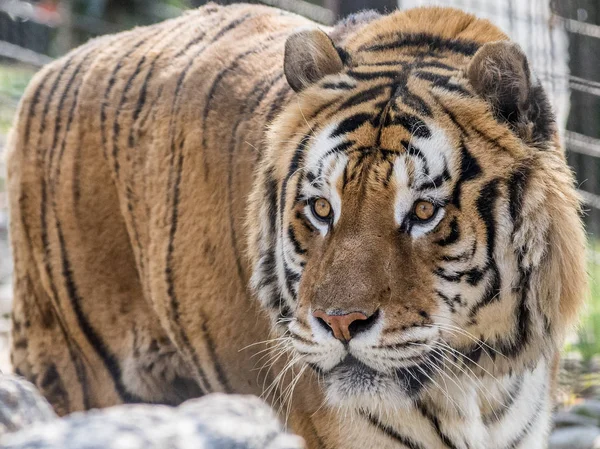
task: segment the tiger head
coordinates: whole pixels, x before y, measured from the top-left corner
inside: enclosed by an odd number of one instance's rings
[[[259,166],[258,181],[252,194],[249,225],[254,288],[265,307],[271,311],[275,329],[291,343],[293,354],[323,377],[328,401],[338,405],[361,406],[410,398],[421,393],[441,372],[462,364],[474,373],[484,371],[498,376],[535,366],[541,358],[551,359],[579,308],[585,287],[585,245],[573,177],[558,143],[556,125],[541,85],[532,77],[525,54],[492,24],[456,10],[429,7],[383,16],[366,15],[346,22],[328,34],[320,30],[303,30],[291,36],[285,46],[284,73],[295,94],[269,130],[266,152]]]

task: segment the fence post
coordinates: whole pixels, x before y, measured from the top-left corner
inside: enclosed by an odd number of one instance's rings
[[[73,0],[63,0],[59,2],[59,13],[61,18],[61,22],[58,30],[56,43],[57,47],[57,54],[62,55],[66,53],[76,46],[73,34],[72,14],[73,8]]]
[[[388,13],[393,11],[398,8],[398,0],[325,0],[325,6],[333,11],[334,15],[340,18],[361,10],[369,9],[373,9],[383,13]]]

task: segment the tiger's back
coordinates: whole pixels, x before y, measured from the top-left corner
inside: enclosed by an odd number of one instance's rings
[[[118,403],[144,401],[173,403],[209,391],[235,391],[259,394],[258,386],[242,374],[252,369],[235,350],[268,337],[267,323],[245,296],[248,268],[244,258],[245,240],[240,228],[266,121],[271,120],[291,92],[282,75],[281,60],[285,38],[306,20],[271,9],[247,5],[225,8],[210,5],[165,23],[91,41],[38,73],[23,98],[9,151],[9,183],[12,219],[11,233],[15,257],[15,293],[12,361],[16,372],[32,380],[61,413]],[[178,299],[190,292],[198,299],[199,311]],[[193,367],[176,351],[174,343],[185,351]],[[182,330],[181,322],[198,331],[192,336]],[[214,361],[213,367],[199,366],[205,356]],[[177,239],[195,241],[195,246],[179,246]],[[202,222],[190,222],[187,216],[203,217]],[[175,289],[175,281],[187,279]],[[238,312],[249,318],[239,321]]]

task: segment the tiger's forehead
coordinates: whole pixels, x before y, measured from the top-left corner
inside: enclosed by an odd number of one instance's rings
[[[396,60],[353,66],[343,76],[343,82],[335,83],[324,83],[325,90],[335,91],[338,97],[335,110],[323,118],[329,123],[337,123],[337,129],[332,133],[336,136],[347,135],[353,138],[360,146],[371,149],[376,148],[401,153],[407,149],[407,143],[414,137],[429,137],[431,133],[426,122],[436,122],[440,116],[444,115],[436,99],[437,95],[450,93],[470,97],[469,87],[456,67],[441,62],[439,58],[430,58],[417,61],[405,62]]]
[[[367,183],[373,187],[382,186],[387,187],[391,185],[404,189],[414,189],[418,191],[434,190],[442,187],[445,182],[451,180],[455,162],[461,155],[456,155],[460,140],[433,121],[402,117],[410,123],[393,124],[377,129],[370,121],[360,122],[360,118],[353,116],[354,123],[349,123],[348,119],[341,123],[333,122],[319,131],[309,145],[305,159],[306,180],[316,189],[329,185],[329,190],[336,184],[339,191],[355,185]],[[340,129],[358,126],[355,130],[340,134]],[[383,145],[384,140],[390,141]]]

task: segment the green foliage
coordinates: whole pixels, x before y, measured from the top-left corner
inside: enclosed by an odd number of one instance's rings
[[[600,251],[600,242],[595,242],[591,247],[591,254],[596,255],[588,264],[588,268],[590,287],[589,299],[585,310],[582,315],[580,325],[577,332],[576,341],[568,345],[566,349],[569,351],[577,351],[580,355],[584,364],[589,366],[593,358],[600,355]]]
[[[35,71],[29,68],[16,65],[8,65],[0,64],[0,136],[7,134],[12,124],[13,116],[18,104],[18,102]]]

